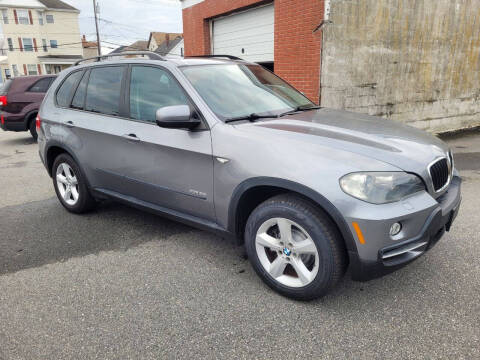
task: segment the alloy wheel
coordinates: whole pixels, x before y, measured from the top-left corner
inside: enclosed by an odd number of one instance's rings
[[[311,283],[315,278],[318,272],[319,266],[319,257],[316,245],[307,232],[299,225],[293,221],[285,218],[271,218],[266,221],[258,228],[255,241],[256,252],[261,264],[268,274],[281,284],[291,287],[303,287]]]
[[[79,198],[79,192],[78,181],[76,176],[73,170],[69,164],[63,162],[57,167],[56,174],[57,187],[60,194],[65,203],[71,206],[75,205]]]

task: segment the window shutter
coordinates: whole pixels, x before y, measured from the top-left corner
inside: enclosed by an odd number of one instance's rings
[[[33,25],[33,19],[31,10],[28,11],[29,14],[30,24]]]
[[[40,64],[37,64],[38,74],[41,75],[42,75],[41,66]]]
[[[15,23],[18,24],[18,18],[16,10],[14,9],[13,11],[14,15]]]
[[[23,47],[22,40],[20,37],[18,39],[20,51],[23,51]]]
[[[37,52],[38,50],[37,45],[36,38],[33,38],[34,51]]]
[[[24,75],[28,75],[27,66],[28,65],[24,64],[23,63]]]

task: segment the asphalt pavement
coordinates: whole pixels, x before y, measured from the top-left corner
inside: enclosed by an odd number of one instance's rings
[[[480,359],[480,133],[472,132],[446,138],[454,150],[456,164],[464,180],[462,207],[451,231],[429,252],[408,266],[390,275],[366,283],[352,282],[347,276],[330,295],[312,302],[296,302],[280,296],[265,286],[244,258],[242,249],[217,236],[112,202],[103,203],[94,213],[76,216],[66,212],[57,201],[51,181],[39,159],[37,145],[30,140],[29,134],[0,132],[0,359],[251,359],[327,358],[372,359]]]

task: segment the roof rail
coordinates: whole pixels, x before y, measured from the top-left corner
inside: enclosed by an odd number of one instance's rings
[[[140,55],[147,56],[150,58],[148,59],[156,60],[160,60],[165,61],[165,58],[157,53],[150,51],[125,51],[125,52],[109,54],[98,56],[82,59],[74,63],[74,66],[78,65],[83,62],[91,60],[100,61],[103,59],[109,58],[110,57],[134,55]]]
[[[191,58],[189,57],[207,58],[218,58],[218,57],[222,58],[226,58],[234,60],[242,60],[244,59],[231,55],[193,55],[191,56],[185,56]]]

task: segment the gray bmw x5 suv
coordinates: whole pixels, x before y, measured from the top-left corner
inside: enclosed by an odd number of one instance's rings
[[[454,166],[452,154],[446,144],[425,132],[381,118],[318,107],[286,82],[259,65],[228,56],[167,59],[150,52],[137,52],[121,59],[99,57],[73,67],[60,74],[48,91],[37,118],[38,137],[40,157],[52,179],[59,201],[69,212],[80,213],[89,210],[101,199],[113,199],[230,237],[245,245],[251,265],[266,284],[287,297],[306,300],[324,295],[338,282],[349,265],[353,279],[367,280],[390,272],[414,260],[432,247],[451,226],[459,209],[461,180]]]

